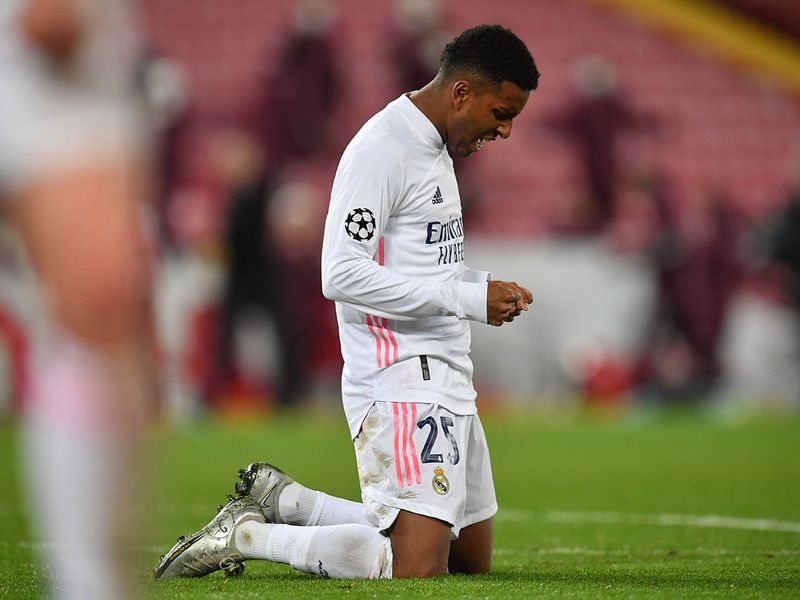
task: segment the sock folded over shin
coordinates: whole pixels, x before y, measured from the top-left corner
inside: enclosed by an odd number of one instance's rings
[[[288,564],[300,571],[316,574],[326,578],[342,579],[391,578],[392,556],[390,540],[371,527],[360,524],[347,524],[305,527],[279,524],[265,524],[253,522],[245,522],[237,528],[235,542],[237,548],[245,558],[263,559]]]
[[[369,525],[363,514],[363,504],[325,494],[305,487],[294,481],[283,489],[279,498],[279,512],[286,524],[306,526],[322,526],[352,523]]]

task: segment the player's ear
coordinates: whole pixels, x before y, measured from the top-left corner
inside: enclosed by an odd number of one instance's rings
[[[462,109],[468,99],[471,89],[469,82],[463,79],[459,79],[452,84],[451,91],[451,100],[455,109],[458,110]]]

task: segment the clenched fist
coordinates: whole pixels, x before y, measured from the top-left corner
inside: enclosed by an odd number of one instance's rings
[[[499,326],[506,322],[512,322],[523,310],[527,311],[529,306],[533,301],[532,292],[514,282],[488,281],[487,304],[488,323],[495,326]]]

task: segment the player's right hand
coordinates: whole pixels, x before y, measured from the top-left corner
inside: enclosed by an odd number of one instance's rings
[[[487,295],[487,309],[488,323],[494,326],[500,326],[505,322],[512,322],[523,310],[527,311],[529,306],[533,301],[532,292],[514,282],[494,281],[489,281]]]

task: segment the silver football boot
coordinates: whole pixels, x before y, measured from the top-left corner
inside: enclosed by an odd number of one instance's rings
[[[235,498],[229,495],[230,500],[227,505],[218,507],[219,513],[206,527],[188,537],[184,536],[179,537],[177,543],[161,559],[159,564],[154,570],[155,579],[201,577],[220,569],[224,570],[227,576],[240,576],[244,571],[244,559],[237,551],[234,544],[234,531],[239,524],[249,521],[264,522],[264,517],[258,505],[248,496]]]
[[[281,492],[288,485],[295,481],[275,466],[265,463],[253,463],[245,468],[239,470],[239,481],[235,486],[236,493],[241,497],[250,496],[259,506],[267,523],[286,523],[279,513],[279,504],[278,500]]]

